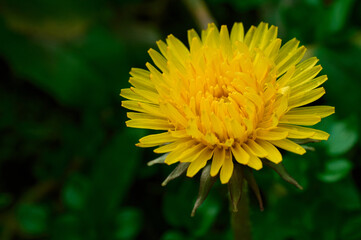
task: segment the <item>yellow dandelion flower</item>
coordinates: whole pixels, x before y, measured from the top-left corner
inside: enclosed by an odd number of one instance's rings
[[[282,161],[281,149],[302,155],[307,151],[296,142],[300,139],[317,140],[328,140],[329,133],[306,127],[319,123],[321,119],[334,113],[334,106],[304,106],[317,100],[325,94],[325,89],[319,86],[327,80],[327,75],[317,76],[322,69],[316,57],[302,60],[306,51],[305,46],[299,46],[299,40],[293,39],[282,45],[281,39],[277,38],[277,27],[262,23],[256,27],[252,26],[245,35],[242,23],[235,23],[230,34],[226,26],[221,26],[220,32],[213,23],[199,35],[193,30],[188,31],[189,48],[171,34],[167,37],[166,42],[158,41],[159,52],[150,48],[149,53],[155,66],[147,62],[147,70],[132,68],[130,82],[132,87],[121,90],[121,96],[129,100],[122,101],[122,106],[133,111],[127,113],[130,119],[126,123],[128,127],[159,130],[163,132],[146,136],[140,139],[137,145],[141,147],[157,147],[154,152],[163,154],[164,162],[168,164],[186,163],[187,176],[192,177],[210,162],[210,175],[213,177],[219,174],[222,183],[228,183],[232,176],[235,164],[245,165],[258,171],[263,166],[262,159],[266,159],[276,164]]]

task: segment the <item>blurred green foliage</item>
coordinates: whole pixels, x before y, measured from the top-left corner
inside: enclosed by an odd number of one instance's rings
[[[145,163],[155,157],[151,150],[137,149],[134,145],[146,131],[125,128],[125,110],[120,107],[119,90],[128,86],[129,71],[131,67],[144,67],[146,61],[150,61],[146,51],[155,45],[155,41],[171,33],[185,41],[187,28],[197,28],[194,17],[182,1],[170,0],[60,0],[0,0],[0,133],[0,240],[25,239],[80,240],[104,239],[109,240],[153,239],[170,240],[215,239],[232,239],[229,220],[227,189],[218,182],[193,219],[189,217],[198,189],[198,179],[180,178],[163,188],[159,185],[172,168],[167,166],[147,167]],[[327,94],[319,103],[336,106],[336,115],[325,120],[317,126],[331,133],[329,141],[312,145],[318,150],[301,156],[285,153],[284,164],[305,189],[300,191],[284,182],[271,170],[265,169],[255,173],[265,202],[266,211],[260,213],[255,198],[251,195],[253,231],[254,239],[281,240],[295,239],[360,240],[361,212],[361,166],[359,158],[361,83],[361,2],[354,0],[207,0],[206,4],[217,23],[231,25],[236,21],[242,21],[247,28],[262,21],[277,25],[282,39],[286,40],[296,37],[309,48],[309,55],[317,55],[329,79],[325,85]]]

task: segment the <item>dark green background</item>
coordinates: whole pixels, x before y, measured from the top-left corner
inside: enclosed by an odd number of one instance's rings
[[[147,168],[146,162],[156,157],[150,149],[138,149],[133,145],[148,131],[125,128],[126,112],[121,107],[120,89],[127,87],[130,67],[143,67],[150,58],[146,51],[159,39],[164,39],[170,32],[185,42],[187,29],[197,28],[195,19],[182,0],[123,1],[119,0],[0,0],[0,7],[0,217],[0,239],[105,240],[148,239],[153,240],[231,239],[227,194],[227,189],[218,182],[194,218],[189,217],[198,189],[198,176],[193,179],[181,177],[162,189],[160,184],[173,167],[159,165]],[[304,187],[303,192],[284,182],[271,170],[263,169],[255,174],[265,202],[265,210],[262,214],[258,209],[255,197],[251,195],[251,213],[254,239],[281,240],[301,239],[350,240],[361,240],[361,182],[360,145],[359,141],[361,109],[361,1],[352,0],[208,0],[207,5],[217,24],[231,25],[236,21],[242,21],[247,29],[263,20],[279,27],[279,35],[285,41],[295,37],[308,47],[310,54],[318,57],[329,79],[325,85],[327,94],[317,103],[336,106],[336,114],[316,126],[331,133],[329,141],[312,145],[318,150],[301,156],[285,153],[284,162],[289,171]]]

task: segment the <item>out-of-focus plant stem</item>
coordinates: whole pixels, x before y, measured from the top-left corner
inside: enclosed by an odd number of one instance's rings
[[[233,212],[231,209],[231,221],[234,238],[234,240],[250,240],[252,239],[251,230],[250,215],[249,210],[249,205],[248,186],[246,181],[244,181],[244,184],[242,192],[241,198],[237,206],[238,210],[237,212]]]
[[[211,23],[215,23],[215,21],[211,14],[210,13],[204,1],[202,0],[183,0],[184,3],[187,7],[193,16],[196,22],[201,29],[206,29],[208,24]]]

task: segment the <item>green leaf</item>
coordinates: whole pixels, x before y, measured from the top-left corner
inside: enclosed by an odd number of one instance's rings
[[[326,25],[331,33],[339,31],[344,27],[348,19],[351,15],[352,8],[354,4],[355,0],[337,0],[333,1],[331,6],[328,10],[328,15],[327,22],[328,24]]]
[[[198,210],[196,216],[190,221],[189,222],[189,229],[191,229],[194,236],[198,237],[201,236],[205,236],[212,228],[212,227],[216,221],[221,209],[220,203],[220,199],[216,198],[215,198],[211,195],[210,195]]]
[[[91,0],[87,1],[81,0],[76,1],[68,0],[54,0],[50,1],[44,0],[33,0],[31,3],[27,1],[17,0],[5,0],[1,3],[6,6],[6,11],[13,11],[24,18],[27,18],[29,22],[32,20],[36,22],[48,18],[57,19],[61,19],[82,15],[80,16],[92,15],[93,12],[99,11],[100,3],[102,1],[95,0]]]
[[[358,240],[361,239],[361,233],[360,229],[361,223],[361,215],[357,215],[359,216],[354,216],[354,217],[346,221],[343,226],[341,230],[341,237],[340,239],[354,240]]]
[[[320,195],[321,196],[331,202],[337,207],[341,209],[350,210],[356,210],[361,208],[361,200],[359,191],[351,177],[348,177],[340,181],[330,184],[325,185],[321,190]]]
[[[51,240],[81,240],[90,239],[85,237],[81,234],[81,222],[78,216],[70,214],[66,214],[62,215],[59,215],[55,220],[52,227],[52,234]],[[87,231],[90,232],[92,231]]]
[[[328,149],[328,153],[332,156],[337,156],[345,153],[349,151],[357,142],[358,138],[358,134],[356,126],[356,121],[354,120],[352,121],[338,121],[333,123],[329,131],[330,135],[330,139],[326,142]]]
[[[119,68],[114,65],[117,62],[123,62],[122,45],[118,40],[117,45],[113,36],[105,38],[95,39],[97,46],[109,45],[114,48],[114,52],[107,51],[105,55],[90,55],[92,51],[99,51],[96,49],[90,48],[96,44],[89,45],[89,49],[83,49],[84,52],[88,51],[88,55],[74,49],[66,45],[55,44],[51,47],[41,44],[41,42],[35,42],[9,31],[7,28],[0,23],[0,32],[3,44],[0,45],[0,55],[4,57],[11,65],[16,75],[26,79],[42,90],[46,92],[62,104],[77,107],[98,108],[110,104],[109,92],[111,92],[111,96],[117,96],[119,89],[116,80],[121,74],[125,72],[123,67]],[[102,65],[100,64],[95,65],[92,58],[98,56],[96,62],[102,62],[102,57],[111,63]],[[112,73],[111,77],[105,73]],[[96,32],[96,36],[101,35]],[[118,69],[113,71],[111,68]],[[114,57],[116,53],[118,58]],[[111,67],[107,67],[112,63]],[[107,78],[107,82],[103,81]]]
[[[118,239],[122,240],[129,239],[135,239],[135,238],[139,233],[141,229],[142,223],[142,213],[139,209],[135,208],[128,207],[123,209],[122,209],[120,213],[116,216],[116,225],[115,238]]]
[[[76,210],[80,210],[84,208],[85,207],[85,203],[88,196],[89,190],[89,180],[79,174],[75,174],[69,178],[67,183],[64,188],[63,192],[63,196],[64,202],[70,209]]]
[[[136,173],[139,162],[139,149],[136,148],[135,144],[138,140],[142,131],[138,131],[134,129],[126,129],[123,132],[116,134],[114,138],[107,144],[107,146],[101,154],[94,166],[92,179],[93,183],[92,194],[92,200],[97,202],[106,207],[100,210],[105,214],[111,214],[116,206],[119,204],[129,187]],[[143,167],[146,167],[145,163]]]
[[[182,232],[174,231],[170,230],[170,231],[165,232],[161,239],[162,240],[184,240],[189,239],[184,236]]]
[[[340,180],[349,174],[352,168],[352,164],[349,160],[344,158],[339,158],[341,159],[334,159],[326,162],[325,169],[322,173],[318,174],[318,178],[322,181],[332,183],[330,182],[335,182]]]
[[[12,196],[10,194],[6,193],[0,193],[0,210],[7,207],[11,204],[12,200]]]
[[[282,38],[284,40],[290,39],[295,37],[300,40],[303,44],[308,43],[312,43],[320,32],[317,28],[319,22],[323,21],[325,11],[322,7],[322,2],[319,0],[309,0],[305,1],[295,1],[289,4],[281,4],[273,10],[267,10],[270,11],[268,15],[272,16],[274,22],[278,24],[277,15],[282,21],[282,25],[284,25],[284,32],[279,33],[283,35]]]
[[[324,98],[327,100],[327,104],[335,106],[337,116],[344,118],[348,117],[352,114],[361,114],[361,108],[355,107],[355,103],[361,102],[361,97],[359,89],[361,88],[360,82],[357,77],[361,75],[361,62],[356,60],[361,58],[361,48],[357,46],[342,45],[342,47],[336,48],[327,48],[323,46],[315,49],[315,55],[320,59],[320,63],[324,69],[323,72],[327,75],[329,79],[325,84],[325,88],[327,93]],[[347,97],[346,97],[339,93],[347,93]]]
[[[114,97],[118,98],[120,88],[130,87],[128,81],[129,77],[129,71],[132,66],[130,64],[128,59],[126,59],[124,43],[117,37],[114,34],[111,30],[101,26],[97,26],[90,30],[88,34],[84,38],[83,42],[78,45],[74,45],[72,49],[75,52],[81,57],[93,68],[104,78],[102,82],[109,91],[113,93]]]
[[[17,209],[17,219],[19,223],[22,230],[27,233],[37,235],[45,232],[47,228],[48,214],[48,210],[45,206],[32,204],[21,204]]]
[[[168,184],[164,192],[165,192],[162,205],[163,209],[164,216],[167,222],[171,225],[175,227],[186,227],[191,218],[190,214],[194,203],[194,200],[197,194],[197,186],[196,182],[184,177],[179,177],[179,181],[175,181],[171,184]]]
[[[93,171],[90,180],[92,184],[86,206],[86,214],[89,227],[91,227],[101,239],[108,239],[114,236],[111,227],[115,217],[119,205],[130,188],[137,173],[137,169],[139,165],[139,151],[135,146],[135,144],[138,140],[142,131],[138,131],[133,129],[126,129],[126,130],[117,134],[107,143],[104,149],[93,165]],[[146,167],[145,163],[142,167]]]

